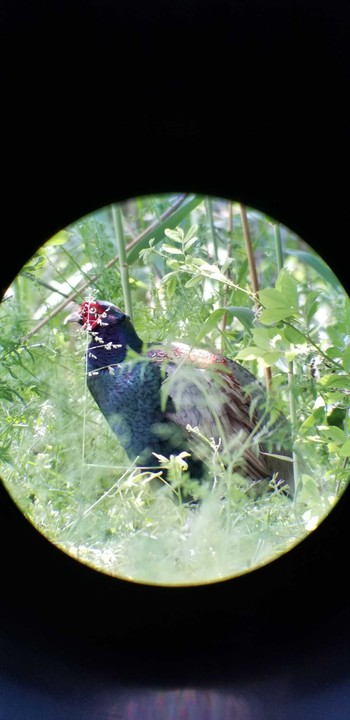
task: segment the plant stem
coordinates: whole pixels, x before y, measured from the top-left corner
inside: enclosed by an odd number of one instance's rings
[[[258,297],[259,285],[253,249],[251,239],[246,209],[244,205],[240,203],[240,210],[243,232],[249,267],[253,291],[253,292],[257,300]],[[266,386],[269,391],[271,386],[272,376],[271,367],[266,367],[265,371]],[[256,310],[258,307],[258,302],[256,302]]]
[[[294,447],[295,436],[297,424],[297,406],[293,387],[294,369],[294,364],[292,360],[288,364],[288,379],[289,401],[290,416],[292,428],[293,452],[292,450],[293,459],[294,489],[296,498],[300,475],[300,466],[298,454],[295,452]],[[278,272],[280,272],[284,266],[284,261],[282,244],[279,223],[275,223],[274,226],[274,237],[275,243],[276,261]]]
[[[210,232],[211,239],[213,244],[215,262],[217,263],[219,259],[218,250],[218,246],[213,218],[212,209],[212,204],[210,198],[206,197],[204,202],[205,202],[206,213]]]
[[[296,498],[297,494],[297,490],[299,485],[300,475],[300,466],[298,454],[294,450],[295,433],[297,425],[297,409],[294,391],[293,390],[293,386],[294,370],[293,361],[288,362],[288,378],[289,400],[290,416],[292,428],[293,452],[292,450],[293,462],[294,484],[294,497]]]
[[[275,246],[277,266],[278,272],[283,268],[284,264],[283,255],[283,251],[281,237],[280,228],[279,223],[275,223],[277,224],[274,224],[274,232]]]
[[[249,267],[251,280],[252,284],[253,292],[257,295],[259,288],[257,273],[253,249],[252,246],[250,233],[246,210],[244,205],[240,204],[240,210],[243,232]]]
[[[116,241],[119,257],[119,263],[122,286],[123,291],[124,303],[126,313],[130,318],[131,322],[133,321],[132,306],[132,302],[130,290],[129,271],[126,254],[125,242],[125,238],[121,210],[119,205],[112,205],[112,212],[113,222],[115,233]]]
[[[227,229],[229,241],[227,254],[227,258],[231,256],[232,249],[233,231],[233,208],[232,203],[233,202],[229,201],[228,208],[228,212]],[[221,351],[224,352],[225,346],[225,339],[224,334],[226,329],[227,319],[227,313],[225,312],[222,319],[221,330],[222,335],[221,338]],[[227,296],[230,291],[228,285],[224,285],[223,292],[223,306],[227,306]],[[225,274],[230,281],[230,268],[228,268]]]

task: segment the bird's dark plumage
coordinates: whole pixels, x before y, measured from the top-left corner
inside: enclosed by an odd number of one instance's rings
[[[195,428],[206,437],[222,441],[226,458],[229,451],[238,460],[234,469],[255,481],[278,474],[278,479],[293,490],[293,467],[289,459],[290,453],[282,449],[275,437],[279,429],[287,424],[280,416],[273,423],[266,409],[266,400],[263,388],[253,375],[239,364],[220,355],[200,348],[193,348],[182,343],[145,347],[127,316],[113,304],[105,301],[84,301],[78,312],[66,318],[77,321],[92,337],[87,353],[87,384],[93,397],[130,458],[143,467],[158,466],[153,452],[167,457],[187,449],[190,453],[189,466],[192,477],[200,479],[205,475],[205,443],[201,442]]]

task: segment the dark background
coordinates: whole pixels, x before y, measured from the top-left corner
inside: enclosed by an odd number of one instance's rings
[[[2,57],[1,121],[1,286],[3,290],[37,247],[71,221],[107,203],[138,194],[167,191],[197,191],[239,200],[266,211],[297,232],[324,257],[349,291],[348,261],[349,191],[349,17],[346,3],[317,0],[157,0],[14,1],[0,2],[0,50]],[[297,718],[343,720],[350,719],[349,632],[350,627],[349,572],[349,490],[319,529],[281,559],[247,576],[200,588],[158,588],[120,582],[82,566],[52,547],[22,516],[0,486],[0,719],[107,720],[118,718],[225,718],[244,720],[288,720]]]

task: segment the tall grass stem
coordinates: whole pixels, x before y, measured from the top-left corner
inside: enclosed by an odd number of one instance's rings
[[[297,405],[293,386],[294,372],[294,365],[292,360],[288,364],[288,380],[289,402],[290,417],[292,429],[293,446],[295,441],[295,433],[297,425]],[[276,257],[276,262],[278,273],[281,271],[284,266],[284,257],[279,223],[274,223],[274,237]],[[295,498],[297,493],[297,489],[299,485],[300,473],[300,467],[299,458],[293,447],[293,462],[293,463]]]
[[[244,205],[240,203],[240,210],[243,233],[245,244],[251,280],[253,292],[256,297],[258,297],[259,285],[253,248],[252,245],[247,213]],[[265,372],[266,386],[268,390],[271,388],[272,376],[271,367],[266,367]],[[258,307],[258,303],[256,303],[256,307]]]
[[[214,257],[216,264],[219,260],[218,245],[217,238],[216,236],[214,222],[213,218],[212,203],[211,199],[206,196],[204,200],[209,229],[210,237],[213,245]]]
[[[121,210],[119,205],[112,205],[112,215],[116,241],[118,251],[120,272],[123,292],[125,310],[131,321],[133,321],[132,302],[130,288],[129,267],[127,261],[123,223]]]

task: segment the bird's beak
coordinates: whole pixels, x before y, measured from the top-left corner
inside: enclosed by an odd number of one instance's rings
[[[81,314],[77,311],[75,311],[66,317],[63,324],[65,325],[69,322],[81,322],[83,318],[82,318]]]

